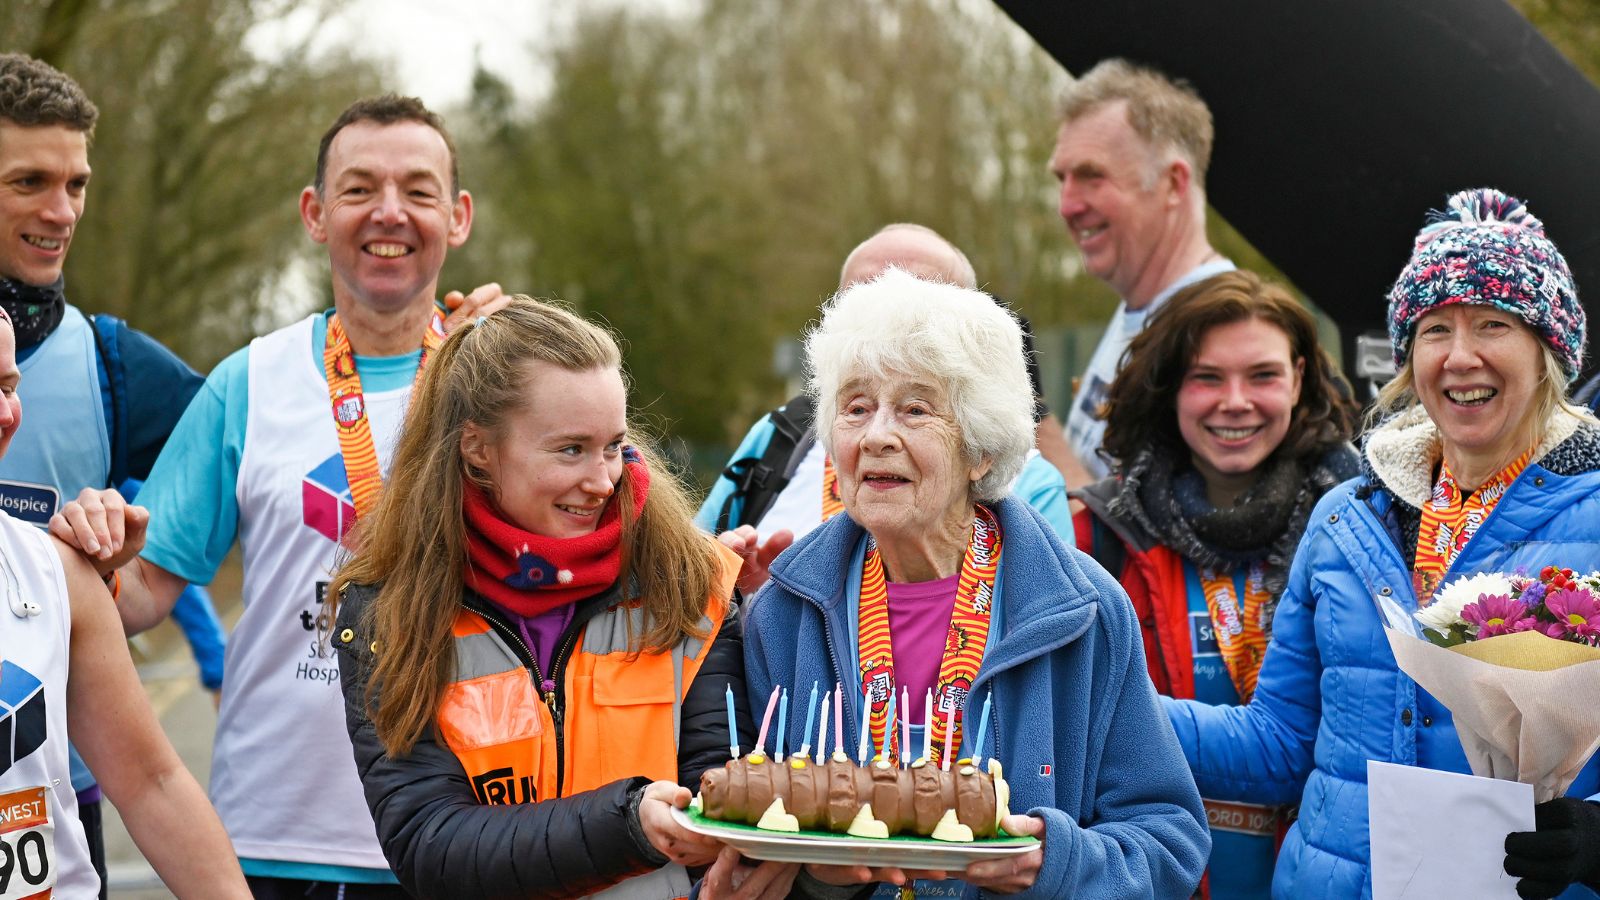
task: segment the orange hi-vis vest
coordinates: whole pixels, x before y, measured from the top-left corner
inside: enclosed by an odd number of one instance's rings
[[[619,779],[639,776],[677,782],[680,712],[683,700],[726,616],[741,559],[718,543],[720,570],[699,625],[706,638],[687,636],[666,652],[631,654],[648,625],[643,607],[628,603],[598,612],[577,633],[566,635],[551,664],[561,674],[560,695],[543,696],[517,649],[521,639],[470,609],[460,609],[453,624],[455,671],[435,719],[440,737],[462,764],[479,804],[527,803],[597,788]],[[688,874],[675,865],[626,881],[607,892],[630,896],[674,897],[687,895]]]

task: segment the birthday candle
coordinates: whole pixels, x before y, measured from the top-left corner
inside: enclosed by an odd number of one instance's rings
[[[803,732],[803,742],[798,755],[803,757],[809,755],[811,730],[816,710],[817,690],[818,681],[814,681],[808,702],[808,707],[805,725]]]
[[[931,761],[931,738],[934,724],[933,715],[932,688],[929,688],[925,696],[924,721],[924,733],[923,750],[921,758]]]
[[[843,747],[842,713],[844,702],[841,683],[837,682],[835,692],[836,696],[834,714],[835,752],[843,752]]]
[[[892,763],[891,746],[896,726],[896,704],[897,698],[893,691],[891,686],[889,694],[889,703],[886,716],[883,743],[881,750],[884,759]]]
[[[976,768],[981,763],[982,745],[986,730],[987,720],[989,716],[992,697],[992,689],[987,694],[980,716],[972,758],[973,764]]]
[[[734,703],[734,699],[730,684],[726,687],[725,694],[730,742],[730,753],[732,758],[738,759],[740,755],[739,745],[736,727]]]
[[[902,768],[910,765],[910,740],[909,697],[908,688],[902,686],[902,700],[900,761]]]
[[[776,706],[779,700],[781,686],[775,686],[765,710],[755,748],[758,753],[764,749],[769,726]]]
[[[831,698],[831,693],[824,693],[820,719],[818,741],[815,760],[819,765],[825,761],[826,751],[826,740],[829,723],[829,709]]]
[[[947,772],[951,766],[951,741],[954,723],[955,705],[954,699],[951,697],[946,715],[946,732],[944,736],[941,768]]]
[[[861,723],[859,732],[858,751],[858,765],[864,767],[867,761],[867,756],[870,744],[870,724],[869,719],[871,707],[871,700],[868,686],[863,683],[863,697]]]
[[[781,763],[784,759],[784,752],[786,736],[786,727],[788,700],[787,689],[783,688],[780,701],[777,733],[775,739],[775,752],[774,757],[776,761]]]

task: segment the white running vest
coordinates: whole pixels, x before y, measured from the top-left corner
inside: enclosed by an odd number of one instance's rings
[[[228,644],[210,787],[211,796],[239,857],[387,869],[361,788],[347,731],[336,655],[319,641],[317,620],[338,549],[337,534],[355,519],[320,357],[312,355],[313,316],[252,341],[249,352],[247,425],[237,485],[244,610]],[[411,389],[407,388],[365,395],[367,413],[382,469],[386,470]]]
[[[0,512],[0,648],[0,722],[0,845],[0,900],[18,900],[54,889],[50,896],[64,900],[82,900],[98,896],[99,880],[91,864],[70,780],[67,746],[66,690],[69,661],[71,614],[60,558],[44,532]],[[19,614],[23,597],[39,605],[38,615]]]

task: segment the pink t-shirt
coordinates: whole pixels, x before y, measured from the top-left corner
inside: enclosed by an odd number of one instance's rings
[[[935,687],[953,612],[959,580],[959,573],[946,578],[927,582],[905,584],[887,583],[891,646],[897,688],[908,688],[910,698],[909,723],[923,726],[924,696],[929,689]]]

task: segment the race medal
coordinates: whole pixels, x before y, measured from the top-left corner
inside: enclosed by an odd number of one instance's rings
[[[1272,595],[1264,587],[1264,569],[1260,563],[1252,563],[1246,571],[1243,602],[1236,596],[1233,573],[1202,569],[1199,576],[1219,651],[1242,704],[1248,704],[1255,690],[1260,667],[1268,641],[1268,623],[1266,613]]]
[[[335,313],[328,320],[324,353],[324,370],[346,475],[358,519],[369,514],[376,504],[382,488],[382,477],[352,347],[339,316]],[[417,368],[420,374],[429,354],[442,344],[444,337],[442,314],[435,306],[422,339],[422,357]]]
[[[930,730],[930,763],[941,763],[949,722],[954,731],[947,736],[953,753],[960,751],[965,705],[983,658],[988,638],[1001,546],[1000,529],[992,511],[976,504],[971,539],[962,560],[954,607],[936,682],[934,720],[923,725]],[[871,703],[870,732],[875,746],[887,747],[887,758],[898,758],[899,729],[887,735],[887,705],[895,689],[886,575],[875,542],[870,536],[863,561],[859,603],[858,653],[861,677]]]
[[[1529,463],[1534,448],[1528,450],[1469,495],[1463,492],[1444,461],[1440,461],[1440,473],[1429,499],[1423,506],[1417,540],[1413,578],[1419,608],[1428,605],[1448,569],[1486,520],[1505,493]]]

